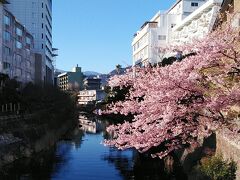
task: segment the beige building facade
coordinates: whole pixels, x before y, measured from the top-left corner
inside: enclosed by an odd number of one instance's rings
[[[78,91],[82,89],[83,89],[83,78],[84,76],[81,70],[81,67],[80,67],[76,66],[78,67],[74,67],[71,72],[66,72],[58,75],[58,85],[61,90],[66,91]]]

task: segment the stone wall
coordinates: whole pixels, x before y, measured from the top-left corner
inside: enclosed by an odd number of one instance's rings
[[[234,10],[238,12],[240,11],[240,1],[238,0],[234,0]]]
[[[26,115],[24,116],[12,116],[5,119],[0,119],[0,174],[1,172],[1,167],[14,161],[21,158],[28,157],[32,156],[34,154],[42,151],[49,148],[55,144],[66,132],[77,125],[77,121],[73,118],[74,119],[66,119],[66,121],[53,128],[50,128],[50,124],[37,124],[33,122],[37,121],[31,116]]]
[[[240,180],[240,140],[237,138],[232,137],[225,132],[224,133],[220,133],[218,132],[216,136],[216,152],[217,154],[221,154],[225,160],[233,159],[237,164],[237,174],[236,172],[237,177],[236,180]]]

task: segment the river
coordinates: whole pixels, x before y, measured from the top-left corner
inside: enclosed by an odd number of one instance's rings
[[[11,179],[18,180],[147,180],[182,179],[186,179],[185,175],[181,172],[181,167],[176,167],[171,171],[164,167],[164,162],[158,159],[153,159],[147,156],[141,155],[134,150],[120,151],[114,148],[105,147],[101,142],[107,137],[105,130],[106,126],[110,123],[107,121],[101,120],[94,118],[90,119],[84,116],[80,116],[79,121],[80,125],[68,135],[65,139],[58,142],[55,146],[44,152],[34,156],[34,158],[20,160],[5,168],[4,173],[0,179],[5,180]]]

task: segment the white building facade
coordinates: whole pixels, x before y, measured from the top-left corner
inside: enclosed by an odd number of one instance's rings
[[[78,97],[78,104],[80,105],[84,105],[93,104],[97,102],[98,101],[102,101],[106,97],[106,93],[102,90],[83,90],[79,92]]]
[[[34,48],[35,52],[41,54],[42,58],[42,62],[40,63],[42,67],[37,68],[41,68],[41,72],[39,76],[40,76],[38,80],[48,84],[53,84],[53,77],[54,69],[53,65],[52,40],[52,0],[8,0],[10,4],[7,7],[9,11],[13,13],[20,22],[26,26],[26,27],[34,37]]]
[[[170,42],[173,44],[181,44],[185,43],[190,42],[194,39],[203,38],[212,30],[218,16],[219,11],[220,11],[223,0],[208,0],[208,1],[175,26],[172,30]]]
[[[201,8],[204,5],[208,7],[210,6],[204,4],[210,2],[215,5],[215,1],[213,0],[178,0],[168,11],[163,13],[159,12],[148,22],[146,22],[138,32],[134,36],[132,44],[133,54],[133,65],[140,63],[144,65],[148,63],[154,64],[161,61],[165,57],[165,54],[161,52],[160,48],[173,43],[176,39],[176,32],[180,31],[179,26],[185,22],[189,19],[199,17],[191,15],[200,8],[200,13],[206,13],[206,8]],[[213,8],[215,9],[211,12],[215,15],[220,8]],[[214,18],[212,18],[208,23],[212,22]],[[219,7],[219,3],[215,6]],[[198,30],[202,32],[202,29]],[[223,1],[221,0],[216,0],[217,1]]]

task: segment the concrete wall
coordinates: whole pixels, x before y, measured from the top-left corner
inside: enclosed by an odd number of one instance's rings
[[[223,158],[227,160],[232,159],[237,163],[237,174],[236,172],[237,177],[236,180],[240,180],[240,141],[235,138],[230,138],[230,136],[222,133],[217,133],[216,138],[216,153],[221,154],[222,154]]]

